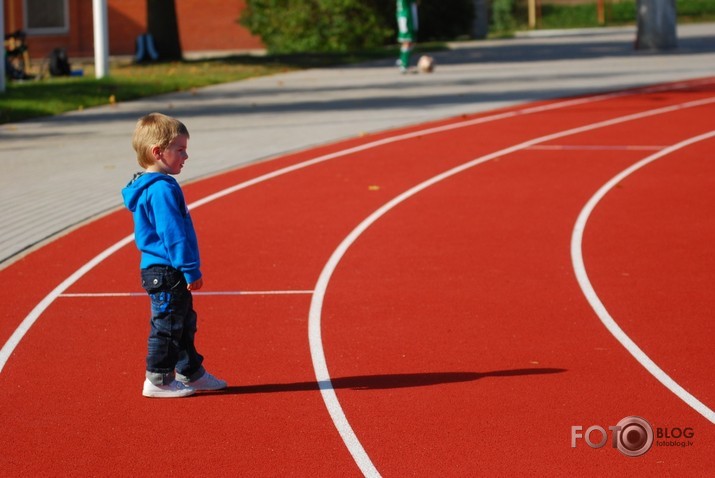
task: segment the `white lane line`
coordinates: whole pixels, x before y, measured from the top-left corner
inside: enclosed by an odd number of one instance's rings
[[[462,122],[415,131],[375,141],[322,156],[274,171],[225,189],[189,204],[191,210],[243,189],[316,164],[387,144],[446,131],[513,117],[518,115],[535,113],[605,100],[630,94],[634,94],[638,91],[647,92],[667,90],[666,86],[640,90],[616,92],[580,98],[507,112],[490,115]],[[13,352],[24,336],[41,315],[58,297],[83,276],[109,256],[134,240],[133,234],[122,239],[98,255],[72,274],[41,300],[23,320],[0,350],[0,374]],[[688,83],[672,85],[670,89],[686,88]]]
[[[582,291],[601,321],[607,329],[646,370],[683,401],[711,422],[715,424],[715,413],[708,407],[676,382],[651,359],[642,350],[620,327],[609,313],[595,291],[589,279],[584,262],[582,249],[584,232],[589,218],[594,209],[605,195],[625,178],[647,165],[669,154],[698,142],[715,137],[715,130],[707,133],[685,140],[645,158],[624,170],[601,187],[586,204],[579,215],[572,232],[571,251],[573,268]]]
[[[657,151],[665,148],[668,146],[650,145],[536,145],[529,148],[531,150],[545,150],[549,151],[554,150],[554,151],[569,150],[600,151],[609,151],[613,150],[618,151],[624,150],[631,151]]]
[[[320,392],[333,421],[356,463],[365,476],[376,477],[380,475],[352,428],[340,404],[332,384],[324,352],[321,328],[323,304],[328,285],[335,270],[349,248],[367,229],[389,211],[406,200],[431,186],[459,173],[491,160],[528,148],[536,144],[564,137],[626,122],[715,102],[714,97],[655,109],[611,119],[543,136],[478,158],[451,169],[417,185],[394,198],[375,211],[358,225],[341,243],[331,256],[321,272],[312,298],[309,315],[309,344],[316,378],[320,386]]]
[[[431,135],[509,118],[560,109],[612,99],[628,95],[645,94],[689,88],[698,85],[704,85],[713,83],[710,79],[654,86],[581,97],[494,114],[480,117],[474,119],[410,132],[370,142],[354,147],[328,154],[271,172],[217,192],[192,203],[188,208],[196,208],[238,191],[274,178],[330,160],[386,145],[423,136]],[[2,363],[0,363],[0,373],[2,370]]]
[[[39,302],[25,318],[13,333],[0,351],[0,372],[2,372],[7,361],[19,343],[28,331],[46,309],[68,288],[88,272],[114,253],[128,244],[132,243],[134,239],[134,235],[130,235],[119,241],[96,256],[81,267],[61,283]]]
[[[385,138],[354,147],[328,154],[271,172],[228,188],[210,195],[191,204],[189,208],[195,208],[256,184],[326,161],[401,141],[463,128],[523,115],[531,114],[610,99],[630,94],[622,91],[617,92],[569,100],[495,114],[456,123],[406,133],[391,137]]]
[[[119,292],[115,293],[62,293],[57,296],[63,298],[113,298],[136,297],[145,297],[148,295],[146,293],[134,292]]]
[[[273,290],[271,291],[193,291],[191,295],[198,296],[227,296],[260,295],[308,295],[314,292],[311,290]],[[70,298],[102,298],[125,297],[145,297],[148,295],[144,292],[117,292],[115,293],[62,293],[57,297]]]

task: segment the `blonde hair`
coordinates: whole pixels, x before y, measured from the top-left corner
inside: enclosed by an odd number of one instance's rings
[[[154,164],[152,150],[156,145],[162,149],[166,149],[177,136],[184,135],[189,139],[189,134],[188,130],[184,124],[178,120],[169,116],[159,113],[151,113],[139,119],[136,125],[132,139],[132,145],[137,155],[137,161],[142,168],[146,168]]]

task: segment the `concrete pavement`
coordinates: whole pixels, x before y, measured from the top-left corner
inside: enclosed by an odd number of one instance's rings
[[[120,190],[138,168],[130,142],[134,125],[139,116],[156,110],[184,120],[191,134],[188,164],[178,179],[184,182],[286,152],[370,132],[537,100],[715,75],[715,24],[678,26],[679,49],[660,53],[633,51],[634,27],[580,31],[540,32],[511,39],[450,44],[450,50],[434,54],[437,67],[432,75],[399,75],[391,60],[347,67],[301,71],[204,88],[194,93],[178,93],[75,112],[60,116],[0,126],[0,268],[65,230],[121,205]]]

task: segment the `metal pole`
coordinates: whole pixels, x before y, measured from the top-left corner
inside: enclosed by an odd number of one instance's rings
[[[93,19],[94,41],[95,63],[95,77],[98,79],[105,77],[109,71],[109,51],[108,32],[107,9],[107,0],[93,0]]]
[[[4,93],[6,89],[6,85],[5,83],[6,79],[5,62],[5,56],[6,54],[4,44],[4,38],[5,34],[4,29],[4,4],[3,0],[0,0],[0,36],[3,40],[2,62],[0,60],[0,93]]]

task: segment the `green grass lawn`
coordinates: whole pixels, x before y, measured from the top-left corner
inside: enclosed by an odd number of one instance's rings
[[[94,78],[93,64],[82,65],[72,64],[73,70],[84,69],[84,75],[80,77],[45,77],[41,79],[6,82],[6,93],[0,95],[0,124],[56,114],[116,102],[126,101],[176,91],[189,91],[194,88],[301,69],[346,64],[386,57],[397,57],[397,48],[392,47],[371,51],[342,54],[302,54],[279,56],[234,56],[217,59],[145,64],[124,63],[110,65],[109,77],[98,80]]]
[[[605,26],[632,25],[636,23],[636,0],[604,0],[605,24],[601,26],[598,21],[597,6],[596,0],[590,2],[574,4],[565,4],[545,2],[541,4],[538,28],[545,29],[583,28]],[[679,23],[715,21],[715,0],[676,0],[676,9]],[[513,4],[514,21],[518,29],[528,29],[528,4],[526,0],[512,0]],[[497,36],[508,36],[511,32],[492,32]]]

